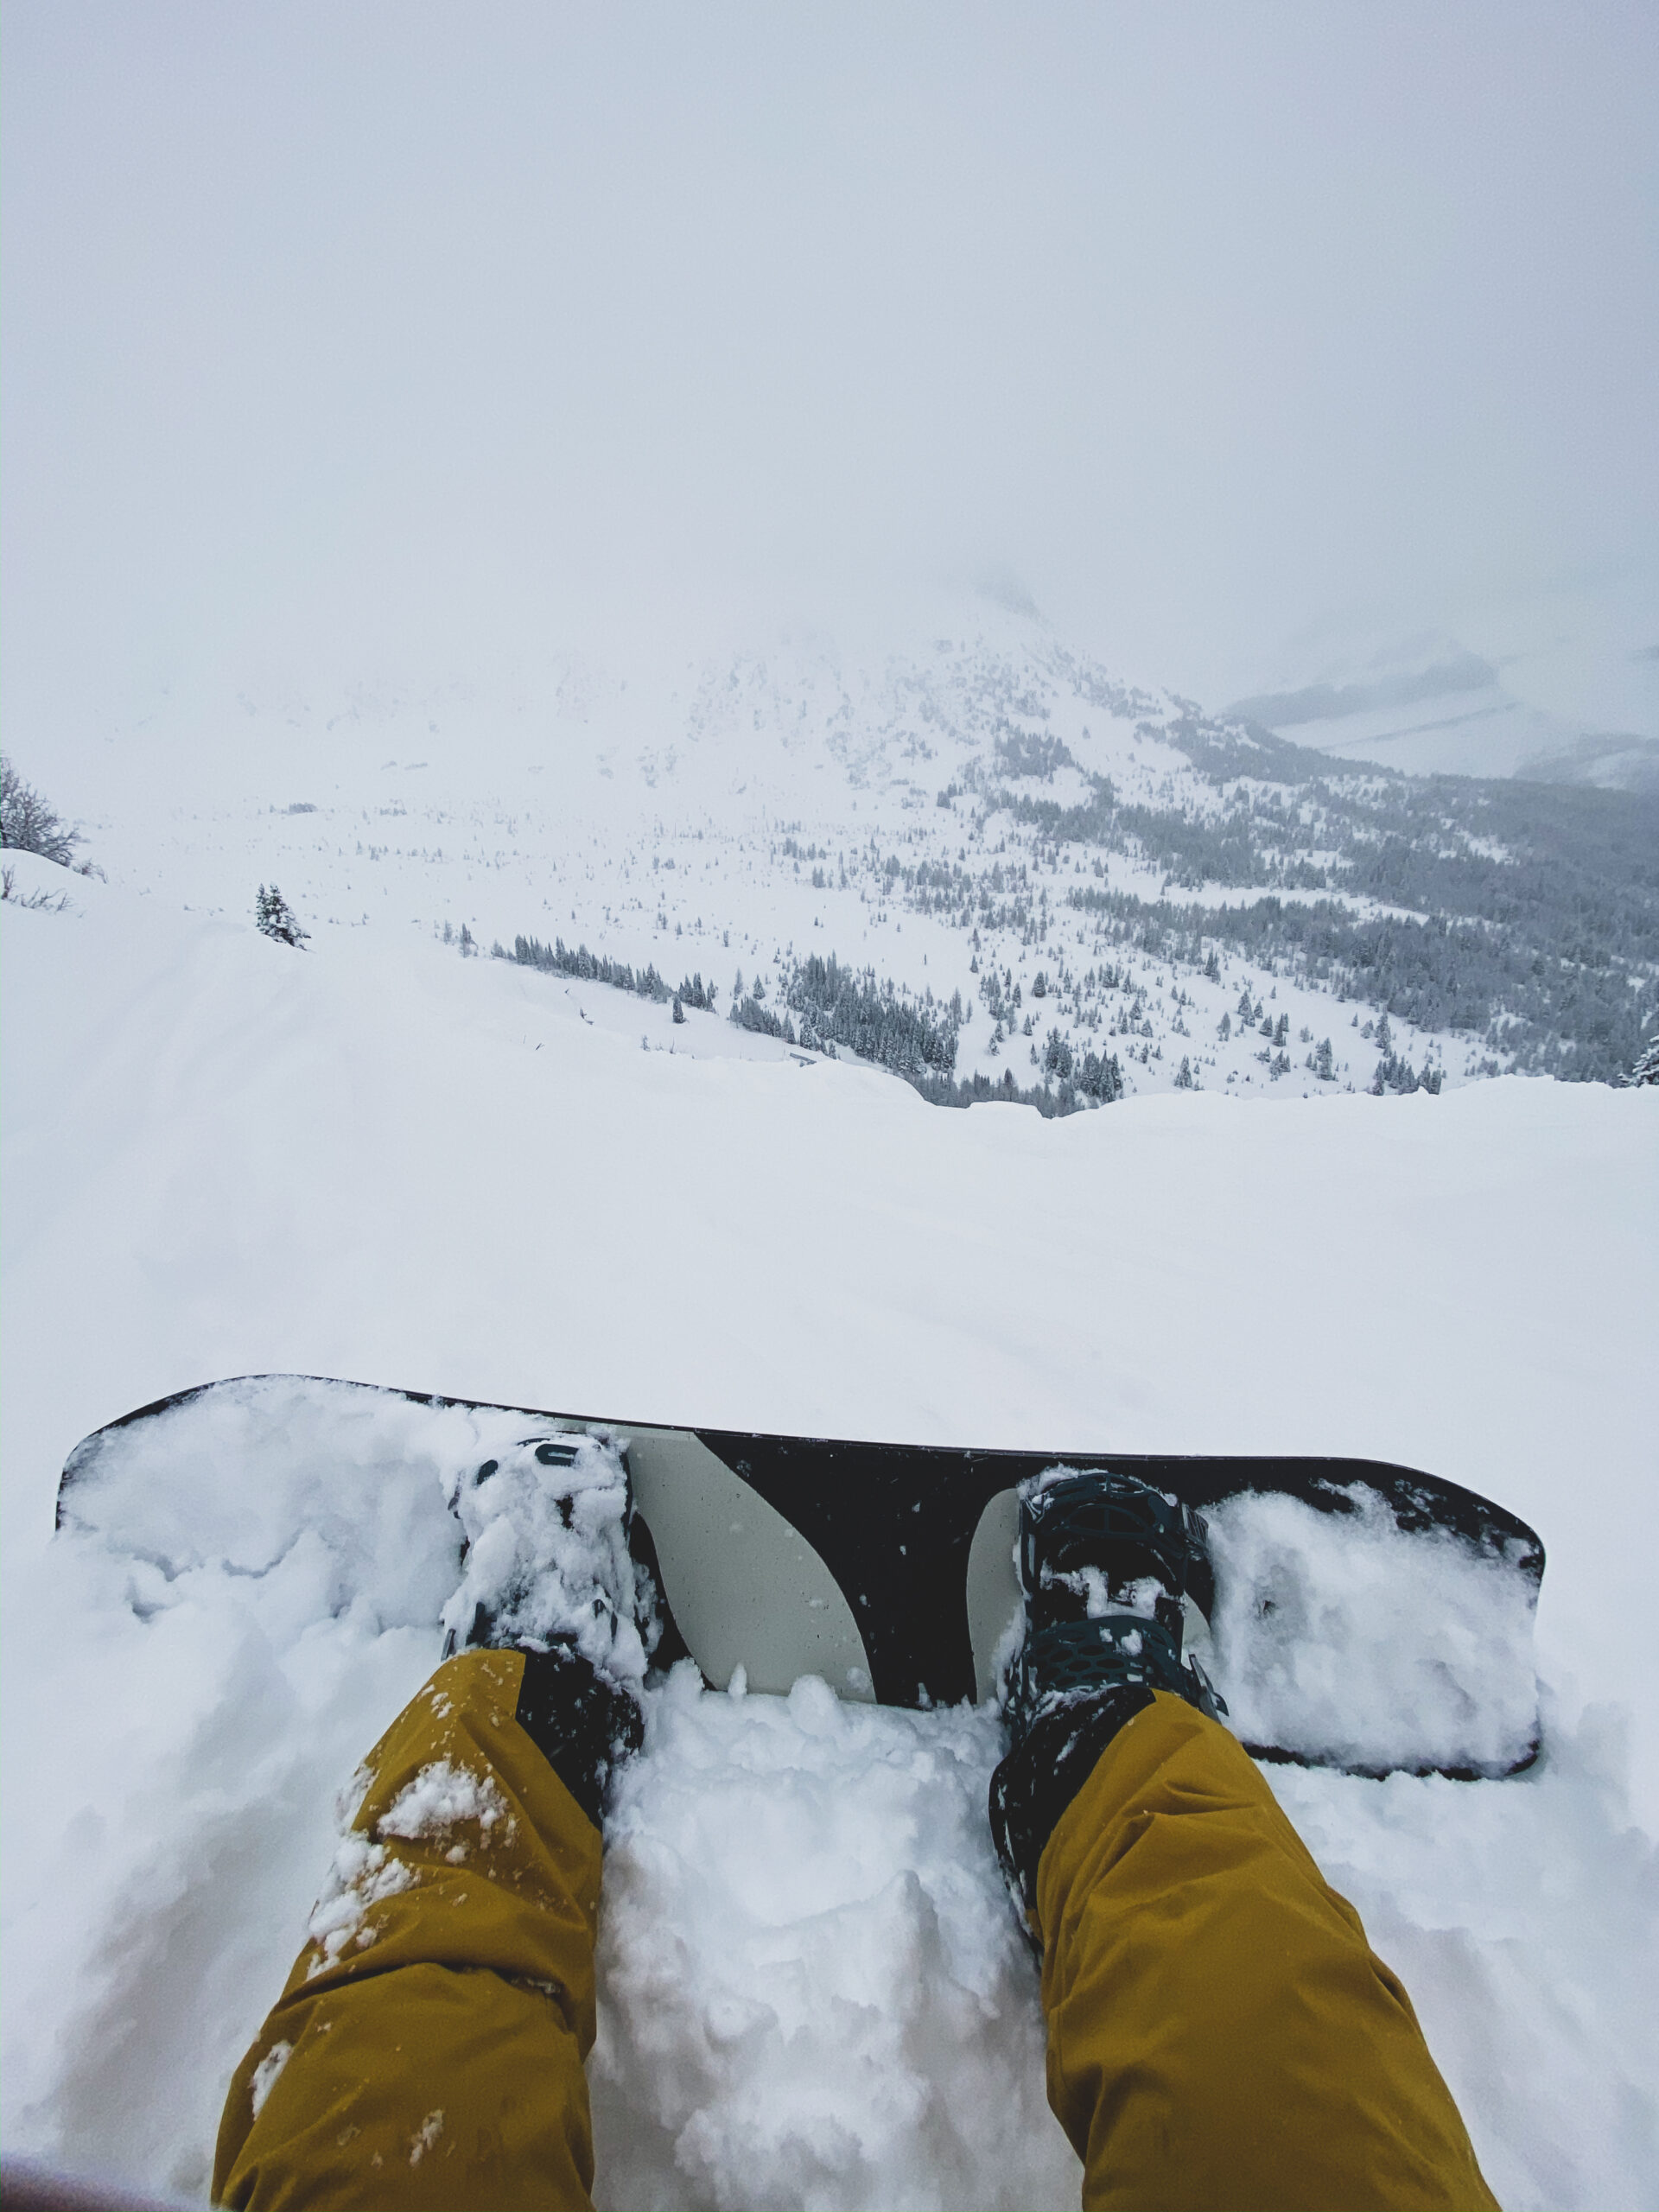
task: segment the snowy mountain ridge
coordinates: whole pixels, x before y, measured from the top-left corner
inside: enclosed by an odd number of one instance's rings
[[[1331,1088],[1455,1083],[1511,1069],[1619,1080],[1659,1018],[1659,798],[1519,782],[1413,777],[1308,751],[1243,716],[1211,716],[1175,693],[1127,683],[1063,644],[1033,613],[978,601],[948,605],[906,638],[781,632],[767,651],[711,652],[628,639],[548,656],[539,671],[465,682],[238,685],[234,705],[169,701],[118,736],[54,745],[49,777],[125,880],[231,916],[248,912],[257,883],[272,879],[321,930],[412,925],[509,951],[520,936],[712,987],[728,1013],[760,978],[774,1008],[814,954],[950,1020],[958,1095],[1033,1096],[1049,1111],[1098,1096],[1186,1087],[1306,1095]],[[1068,1089],[1090,1054],[1116,1074],[1081,1093]]]

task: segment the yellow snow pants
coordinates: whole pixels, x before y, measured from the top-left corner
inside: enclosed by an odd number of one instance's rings
[[[517,1651],[474,1650],[448,1660],[394,1723],[367,1760],[371,1779],[312,1930],[276,2005],[232,2078],[218,2140],[213,2194],[225,2206],[315,2212],[499,2212],[588,2206],[594,2173],[584,2060],[595,2034],[594,1946],[601,1878],[601,1835],[514,1717],[525,1662]]]
[[[1224,1729],[1162,1694],[1109,1745],[1045,1849],[1038,1882],[1050,2101],[1084,2164],[1084,2206],[1230,2212],[1495,2206],[1401,1985],[1370,1952],[1357,1914],[1328,1887],[1251,1762]],[[326,2212],[496,2212],[589,2206],[594,2159],[583,2062],[594,2037],[594,1942],[601,1878],[601,1837],[514,1718],[524,1661],[513,1652],[470,1651],[446,1662],[370,1755],[368,1788],[283,1993],[232,2079],[219,2138],[213,2196],[226,2206]]]
[[[1098,2212],[1349,2212],[1349,2208],[1445,2208],[1445,2212],[1497,2212],[1453,2101],[1432,2058],[1403,1986],[1370,1950],[1357,1911],[1329,1887],[1252,1762],[1230,1734],[1176,1697],[1160,1692],[1107,1745],[1049,1840],[1037,1870],[1049,2101],[1085,2166],[1083,2206]]]

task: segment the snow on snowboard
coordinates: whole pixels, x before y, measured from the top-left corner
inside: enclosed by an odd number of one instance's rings
[[[1376,1775],[1395,1770],[1495,1777],[1528,1765],[1539,1745],[1531,1630],[1545,1554],[1536,1534],[1503,1508],[1440,1478],[1373,1461],[964,1450],[663,1427],[467,1402],[334,1380],[279,1375],[224,1380],[152,1403],[94,1433],[69,1454],[59,1491],[58,1529],[130,1559],[131,1602],[142,1611],[149,1579],[175,1580],[217,1565],[291,1586],[291,1602],[322,1618],[355,1607],[371,1628],[431,1623],[454,1580],[461,1535],[443,1499],[454,1470],[533,1436],[588,1431],[622,1448],[634,1491],[634,1552],[655,1573],[665,1603],[658,1665],[689,1653],[711,1683],[784,1693],[803,1675],[819,1675],[843,1696],[916,1707],[988,1696],[1017,1636],[1016,1484],[1056,1465],[1132,1473],[1205,1516],[1215,1583],[1208,1619],[1187,1599],[1186,1644],[1227,1700],[1229,1724],[1255,1755]]]

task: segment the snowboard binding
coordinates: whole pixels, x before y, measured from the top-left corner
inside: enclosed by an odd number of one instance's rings
[[[1025,1636],[1009,1673],[1004,1705],[1013,1745],[992,1779],[989,1813],[993,1838],[1012,1896],[1028,1929],[1035,1904],[1037,1868],[1045,1845],[1108,1743],[1160,1690],[1178,1695],[1213,1720],[1226,1709],[1197,1661],[1183,1659],[1184,1599],[1190,1598],[1208,1618],[1215,1599],[1204,1518],[1135,1477],[1106,1470],[1055,1469],[1021,1485],[1017,1557],[1025,1607]]]
[[[1116,1688],[1138,1687],[1173,1692],[1214,1719],[1226,1708],[1196,1660],[1183,1661],[1184,1599],[1189,1599],[1208,1619],[1215,1603],[1204,1517],[1135,1477],[1106,1470],[1054,1470],[1022,1486],[1020,1497],[1019,1568],[1025,1604],[1026,1636],[1016,1658],[1006,1709],[1017,1732],[1045,1712]]]
[[[610,1775],[644,1740],[641,1686],[658,1634],[653,1579],[631,1552],[632,1489],[624,1458],[607,1440],[580,1433],[532,1437],[453,1479],[449,1503],[463,1530],[462,1580],[443,1609],[445,1659],[468,1649],[508,1649],[524,1654],[524,1670],[515,1715],[584,1810],[598,1826]]]
[[[1148,1582],[1155,1584],[1156,1617],[1179,1639],[1182,1598],[1189,1595],[1207,1619],[1214,1607],[1214,1583],[1207,1548],[1207,1525],[1200,1515],[1135,1477],[1104,1470],[1057,1469],[1021,1487],[1019,1567],[1028,1606],[1037,1605],[1044,1621],[1084,1617],[1097,1592],[1133,1605],[1133,1594]]]

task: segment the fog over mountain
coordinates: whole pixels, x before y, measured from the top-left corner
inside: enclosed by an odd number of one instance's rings
[[[1080,652],[1208,705],[1338,683],[1427,632],[1492,665],[1518,713],[1554,718],[1534,752],[1612,734],[1659,739],[1659,466],[1655,200],[1659,24],[1643,7],[1404,9],[960,10],[605,9],[42,6],[9,10],[3,143],[6,708],[12,743],[43,771],[64,736],[127,731],[170,690],[226,681],[447,681],[571,645],[599,621],[692,633],[708,648],[777,617],[840,630],[946,582],[1012,579]]]
[[[440,8],[44,10],[10,17],[4,162],[8,750],[132,880],[238,918],[269,877],[326,929],[378,917],[717,986],[791,1038],[870,1046],[874,1015],[799,1004],[810,957],[948,1025],[911,1066],[906,1014],[875,1054],[913,1077],[1090,1100],[1173,1082],[1309,1086],[1531,1070],[1617,1079],[1642,1045],[1659,987],[1650,793],[1659,776],[1659,293],[1652,229],[1659,35],[1646,11],[1606,10],[1567,27],[1545,12],[1055,11],[1019,25],[990,11],[494,10],[465,23]],[[687,839],[729,864],[689,902]]]

